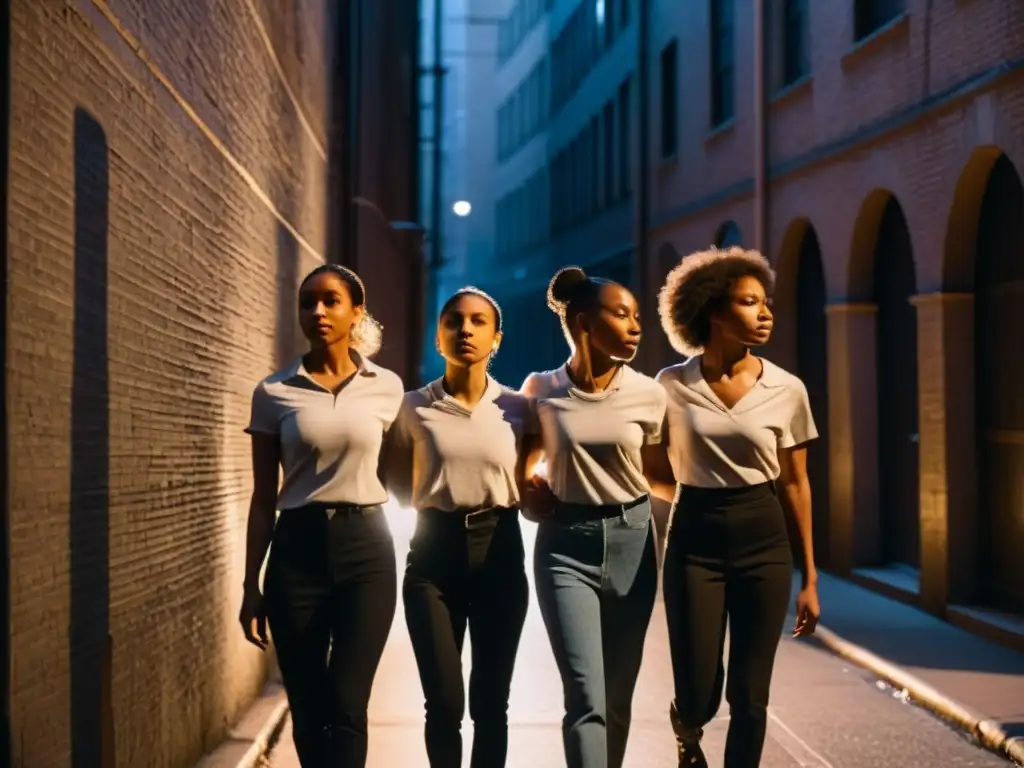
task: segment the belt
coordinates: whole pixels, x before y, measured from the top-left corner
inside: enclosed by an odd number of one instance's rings
[[[366,515],[379,511],[381,507],[379,504],[364,505],[342,502],[315,502],[303,506],[280,511],[284,514],[309,514],[314,513],[323,514],[330,520],[339,515],[343,516]]]
[[[649,496],[645,494],[632,501],[618,504],[595,505],[559,502],[556,507],[553,518],[555,521],[570,522],[582,522],[615,518],[620,517],[626,512],[649,501]]]
[[[423,510],[421,514],[428,516],[437,521],[454,524],[461,520],[463,527],[467,530],[472,530],[480,528],[497,521],[504,515],[513,514],[518,514],[518,510],[506,507],[493,506],[487,507],[464,509],[459,509],[452,511],[430,508]]]

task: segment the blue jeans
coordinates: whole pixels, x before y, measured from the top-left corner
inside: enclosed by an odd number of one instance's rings
[[[553,516],[540,524],[535,546],[534,570],[538,602],[562,679],[566,714],[563,720],[564,749],[568,768],[621,768],[631,717],[632,700],[657,589],[657,570],[649,500],[645,497],[630,504],[613,506],[558,505]]]

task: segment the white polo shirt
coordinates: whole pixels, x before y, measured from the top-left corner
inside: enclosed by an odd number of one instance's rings
[[[565,365],[553,371],[529,374],[521,390],[523,394],[536,398],[536,407],[548,470],[548,482],[555,496],[563,502],[596,505],[628,503],[651,491],[642,471],[641,446],[660,442],[666,407],[666,393],[654,380],[623,365],[605,391],[590,393],[577,389],[569,377]]]
[[[701,356],[696,356],[683,363],[663,369],[655,378],[668,394],[667,423],[667,450],[676,483],[706,488],[743,487],[776,480],[780,474],[778,451],[805,443],[818,437],[805,387],[801,380],[764,358],[762,374],[751,390],[730,409],[715,394],[701,373]]]
[[[284,478],[279,492],[278,510],[294,509],[313,502],[331,502],[364,505],[383,504],[388,495],[377,474],[384,433],[391,427],[401,404],[404,389],[401,379],[392,371],[379,367],[353,351],[357,370],[351,381],[335,395],[312,379],[300,359],[291,366],[264,379],[253,391],[251,419],[246,433],[279,435]]]
[[[489,378],[482,400],[470,409],[446,393],[441,378],[405,395],[398,417],[387,437],[386,480],[389,489],[400,503],[421,510],[430,508],[448,511],[492,506],[517,507],[520,495],[514,477],[523,435],[537,433],[531,400]]]

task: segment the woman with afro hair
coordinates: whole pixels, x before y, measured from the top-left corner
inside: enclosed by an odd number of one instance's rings
[[[668,402],[663,444],[646,449],[655,494],[675,502],[666,542],[663,581],[676,696],[669,711],[679,747],[679,767],[704,768],[708,765],[699,745],[704,726],[716,715],[723,689],[725,629],[729,626],[730,646],[725,694],[731,713],[725,750],[724,768],[757,768],[764,745],[771,672],[791,593],[792,557],[783,507],[793,515],[802,540],[802,585],[797,598],[795,636],[812,634],[819,616],[811,526],[811,492],[806,470],[806,444],[817,437],[805,386],[797,377],[751,351],[768,342],[774,325],[769,303],[775,277],[766,259],[757,252],[735,247],[697,252],[685,258],[669,274],[659,297],[660,321],[674,348],[689,359],[661,371],[656,379],[667,391]]]

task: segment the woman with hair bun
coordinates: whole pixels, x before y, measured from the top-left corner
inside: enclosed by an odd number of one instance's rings
[[[628,365],[637,352],[642,334],[637,300],[626,287],[608,280],[588,277],[582,269],[571,267],[559,271],[549,284],[548,305],[558,316],[571,351],[571,360],[556,370],[529,374],[521,391],[535,399],[540,435],[526,450],[524,513],[539,524],[535,547],[534,568],[537,597],[562,680],[566,712],[563,721],[563,742],[568,768],[621,768],[631,719],[632,699],[657,588],[657,572],[648,483],[643,471],[642,448],[658,442],[667,404],[664,389]],[[542,455],[547,465],[546,479],[532,474]]]
[[[355,272],[330,263],[316,268],[300,283],[298,320],[311,348],[290,366],[264,379],[253,391],[250,425],[254,489],[249,512],[245,574],[240,621],[247,640],[265,650],[269,623],[291,711],[294,741],[301,764],[313,768],[329,766],[363,767],[367,757],[367,710],[372,684],[393,621],[397,597],[395,550],[382,505],[389,498],[377,471],[383,439],[396,417],[403,398],[403,384],[397,375],[368,360],[380,348],[381,330],[366,309],[364,284]],[[262,594],[258,579],[269,546],[271,550]]]
[[[812,634],[820,614],[811,531],[811,494],[806,469],[806,444],[817,437],[805,386],[799,379],[751,350],[768,342],[774,324],[769,302],[775,277],[767,260],[759,252],[735,248],[692,253],[670,272],[659,296],[660,321],[675,350],[691,358],[661,371],[656,378],[669,396],[665,441],[648,455],[656,494],[675,503],[667,538],[663,570],[663,584],[676,693],[669,712],[677,739],[679,768],[705,768],[708,764],[700,746],[703,729],[719,709],[723,685],[730,712],[724,768],[757,768],[762,754],[773,665],[790,598],[792,557],[783,507],[794,516],[802,541],[802,585],[796,601],[795,636]],[[723,655],[727,623],[730,642],[727,676]]]

